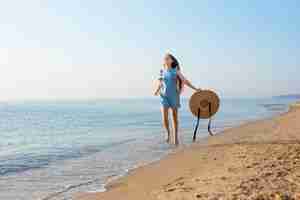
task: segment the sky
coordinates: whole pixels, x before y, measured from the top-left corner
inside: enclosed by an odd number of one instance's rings
[[[261,97],[300,92],[300,58],[299,54],[300,42],[300,11],[300,2],[296,0],[267,0],[263,1],[257,0],[242,1],[230,0],[223,1],[199,0],[190,1],[130,0],[125,1],[79,0],[66,1],[56,0],[11,0],[9,1],[0,1],[0,100],[15,99],[77,99],[147,97],[152,95],[153,81],[158,77],[162,64],[163,57],[166,52],[172,52],[179,60],[184,74],[196,86],[215,90],[223,97]],[[190,95],[191,91],[186,90],[185,95]]]

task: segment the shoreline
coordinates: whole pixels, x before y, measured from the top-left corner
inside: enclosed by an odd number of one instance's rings
[[[196,194],[195,190],[203,187],[203,183],[190,183],[190,187],[191,191],[182,191],[182,185],[186,185],[189,181],[185,174],[193,174],[188,178],[192,179],[196,177],[192,172],[200,169],[194,168],[195,164],[207,165],[208,169],[221,170],[211,163],[197,160],[195,154],[199,154],[206,157],[212,153],[209,151],[215,152],[215,157],[225,153],[219,149],[228,150],[235,148],[251,148],[251,146],[260,149],[266,146],[274,145],[285,146],[294,145],[298,146],[300,142],[300,136],[292,135],[285,138],[281,130],[276,129],[276,122],[286,126],[286,118],[299,117],[300,120],[300,105],[296,103],[290,105],[288,111],[274,116],[267,119],[256,120],[225,130],[213,137],[203,138],[196,143],[173,152],[160,160],[141,166],[129,171],[127,175],[112,181],[106,185],[106,191],[99,193],[81,193],[75,195],[75,199],[84,200],[89,200],[106,199],[111,200],[121,199],[123,200],[128,199],[132,200],[139,199],[176,199],[177,196],[183,195],[183,199],[194,199]],[[217,194],[202,194],[199,190],[197,199],[206,199]],[[172,185],[172,183],[176,183],[173,189],[167,190],[163,190],[164,187]],[[230,164],[225,158],[233,155],[224,155],[223,163]],[[208,178],[213,175],[208,175],[210,170],[200,170],[207,174]],[[251,134],[251,130],[261,133]],[[228,194],[223,190],[223,196]],[[139,188],[139,193],[134,187]],[[259,153],[254,150],[254,154]],[[253,156],[249,156],[251,161]],[[155,176],[159,176],[156,181]],[[268,133],[263,135],[261,132]],[[177,181],[176,177],[181,179]],[[177,190],[181,191],[179,195]],[[225,187],[226,183],[221,186]],[[241,173],[241,177],[245,176]],[[268,189],[270,193],[273,191]],[[214,161],[219,160],[214,158]],[[241,181],[241,178],[236,181]],[[167,173],[163,173],[165,170]],[[182,181],[186,179],[188,181]]]
[[[174,149],[170,152],[162,157],[152,160],[146,163],[140,165],[136,165],[131,168],[128,169],[126,174],[120,175],[116,175],[109,177],[105,180],[105,184],[102,185],[101,189],[95,191],[89,192],[79,192],[82,194],[99,193],[103,193],[108,191],[109,190],[114,188],[115,182],[118,182],[118,180],[128,176],[130,176],[131,172],[140,168],[145,167],[146,167],[155,163],[159,162],[169,156],[177,153],[184,150],[184,149],[191,148],[191,146],[196,145],[200,145],[206,142],[206,140],[212,137],[208,135],[203,137],[199,137],[195,143],[193,143],[186,145],[180,147],[176,149]],[[290,110],[291,105],[287,105],[287,107],[285,111],[279,112],[267,117],[259,119],[243,120],[232,126],[233,127],[226,128],[218,132],[216,132],[216,135],[220,135],[224,134],[232,129],[240,128],[244,126],[245,125],[255,123],[266,120],[270,120],[277,116],[280,116],[285,114],[289,112]]]

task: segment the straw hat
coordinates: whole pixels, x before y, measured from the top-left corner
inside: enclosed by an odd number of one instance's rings
[[[218,110],[220,105],[220,100],[217,94],[214,92],[210,90],[202,90],[198,92],[195,92],[191,97],[189,103],[190,109],[194,116],[198,117],[198,110],[200,109],[199,117],[203,119],[207,119],[212,117]],[[209,103],[211,108],[209,112],[209,110]]]

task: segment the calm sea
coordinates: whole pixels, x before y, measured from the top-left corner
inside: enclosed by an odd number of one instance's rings
[[[104,190],[104,184],[108,181],[123,175],[135,167],[157,160],[175,149],[164,143],[164,133],[161,129],[159,103],[157,99],[135,99],[127,100],[114,100],[55,102],[23,102],[0,103],[0,199],[7,200],[53,200],[70,199],[71,194],[81,191],[92,192]],[[269,117],[275,114],[287,111],[287,104],[295,100],[292,99],[276,99],[228,99],[222,101],[221,108],[213,122],[214,131],[220,131],[240,124],[245,122]],[[188,110],[187,102],[185,99],[180,114],[181,129],[180,134],[183,145],[191,145],[192,133],[195,120]],[[207,121],[202,121],[202,126],[199,135],[203,137],[207,136]]]

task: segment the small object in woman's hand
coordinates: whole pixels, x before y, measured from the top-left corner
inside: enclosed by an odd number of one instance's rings
[[[160,70],[159,79],[158,80],[162,81],[163,79],[163,70]]]

